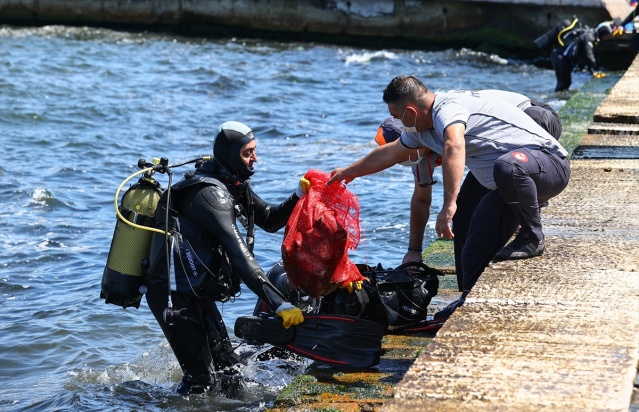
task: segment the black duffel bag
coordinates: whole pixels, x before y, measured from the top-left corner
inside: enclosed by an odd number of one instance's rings
[[[439,280],[438,276],[443,276],[442,272],[428,266],[422,262],[408,262],[397,267],[384,269],[379,263],[375,268],[361,270],[362,274],[369,279],[377,291],[376,295],[371,301],[377,298],[384,309],[388,323],[387,330],[399,330],[424,320],[427,314],[427,308],[431,300],[438,292]]]

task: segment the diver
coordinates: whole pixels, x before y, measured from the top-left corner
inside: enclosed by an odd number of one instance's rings
[[[165,191],[158,205],[155,226],[171,235],[154,233],[151,249],[151,263],[147,277],[147,302],[171,347],[183,371],[183,377],[175,391],[182,396],[206,392],[214,388],[216,376],[220,378],[222,390],[229,394],[239,382],[237,365],[239,361],[234,353],[229,336],[216,302],[232,301],[239,294],[241,280],[282,319],[285,328],[299,324],[304,320],[301,310],[291,304],[268,280],[253,254],[254,224],[269,232],[275,232],[284,227],[297,202],[309,189],[310,183],[303,176],[295,193],[278,205],[270,205],[253,192],[249,182],[257,160],[256,143],[252,130],[242,122],[228,121],[220,126],[213,143],[213,158],[203,163],[177,183]],[[236,220],[245,227],[246,241],[237,226]]]
[[[577,27],[578,19],[572,20],[563,20],[552,29],[534,41],[538,47],[543,48],[551,44],[553,45],[550,55],[557,82],[555,92],[568,90],[571,84],[572,71],[587,69],[593,77],[600,79],[607,75],[600,71],[594,52],[594,47],[601,39],[610,33],[610,27],[606,25],[600,25],[595,29],[588,27]]]

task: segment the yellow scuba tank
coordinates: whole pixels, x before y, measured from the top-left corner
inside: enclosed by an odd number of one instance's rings
[[[163,231],[153,228],[157,206],[163,191],[160,185],[153,177],[153,167],[149,167],[137,172],[125,179],[117,190],[114,203],[116,208],[117,220],[107,261],[102,277],[100,298],[105,299],[105,303],[111,303],[125,308],[131,306],[138,308],[144,291],[144,277],[149,264],[149,254],[153,232],[165,233]],[[141,173],[145,174],[123,194],[120,207],[117,206],[117,200],[121,189],[127,181]],[[137,165],[143,168],[147,164],[141,159]]]

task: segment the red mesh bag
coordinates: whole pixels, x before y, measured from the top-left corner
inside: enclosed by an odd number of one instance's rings
[[[336,182],[328,186],[324,185],[330,177],[329,173],[311,169],[304,175],[311,183],[308,193],[296,205],[287,223],[282,248],[283,264],[290,283],[295,289],[301,289],[310,295],[316,297],[326,295],[344,284],[365,279],[348,257],[348,250],[355,250],[360,241],[359,214],[359,203],[357,197],[340,182]]]

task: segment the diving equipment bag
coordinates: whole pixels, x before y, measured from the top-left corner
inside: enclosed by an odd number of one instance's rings
[[[122,198],[106,266],[103,273],[100,297],[105,299],[105,303],[110,303],[124,308],[132,306],[138,309],[143,293],[140,289],[144,283],[144,277],[149,265],[149,255],[153,232],[139,227],[153,227],[157,206],[163,191],[159,183],[149,174],[145,174],[125,192]]]
[[[427,317],[427,309],[433,297],[437,295],[439,286],[439,277],[444,273],[421,262],[407,262],[395,268],[384,268],[379,263],[375,268],[365,264],[357,264],[358,269],[366,279],[359,289],[354,288],[352,293],[342,288],[322,297],[312,297],[300,290],[293,289],[288,280],[286,272],[282,264],[276,264],[267,274],[270,281],[287,299],[291,303],[301,309],[304,315],[329,314],[350,316],[375,322],[389,332],[398,332],[417,325]],[[258,299],[252,315],[256,316],[273,315],[263,301]]]

